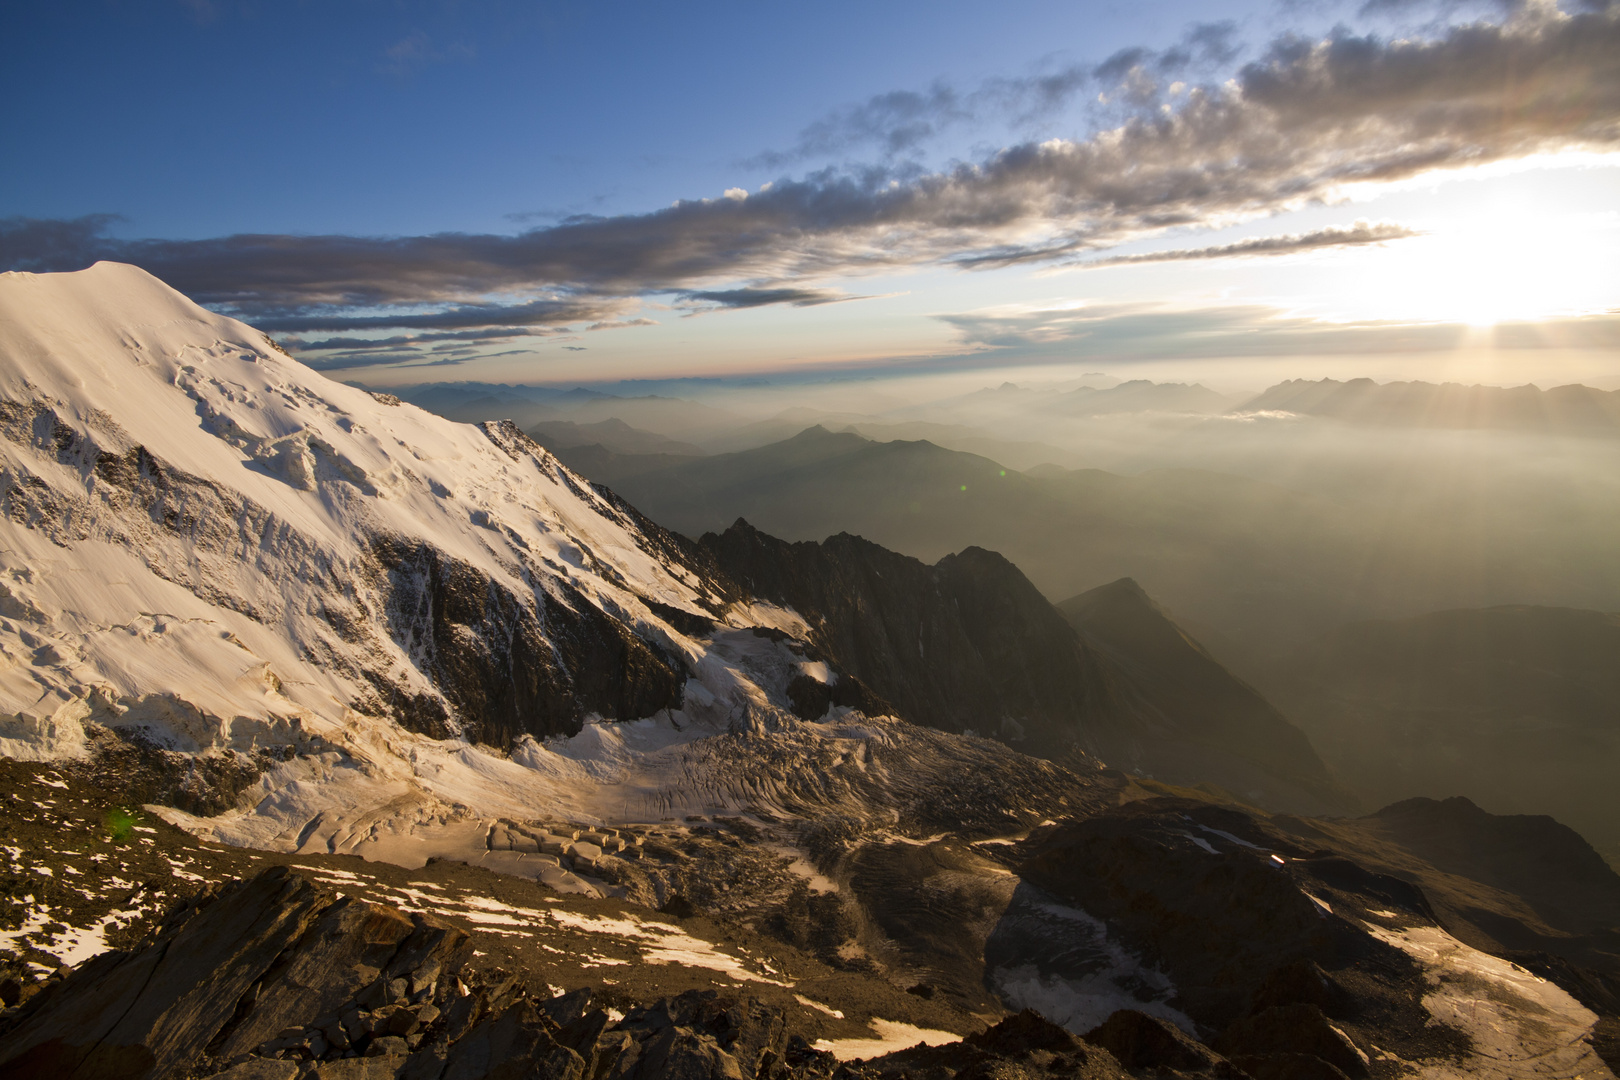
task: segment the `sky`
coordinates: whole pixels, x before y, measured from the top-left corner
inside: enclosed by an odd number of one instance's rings
[[[817,380],[902,373],[1097,370],[1234,385],[1320,375],[1620,386],[1620,5],[1604,3],[1269,0],[1245,3],[909,2],[734,5],[393,0],[65,0],[0,6],[0,270],[73,271],[102,258],[137,263],[207,305],[250,321],[332,376],[379,386],[458,380],[563,384],[688,378]]]

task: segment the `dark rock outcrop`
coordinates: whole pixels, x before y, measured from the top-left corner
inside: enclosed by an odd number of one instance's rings
[[[1352,1076],[1366,1067],[1364,1046],[1372,1039],[1408,1059],[1455,1052],[1421,1002],[1429,989],[1423,972],[1406,954],[1365,933],[1363,920],[1376,917],[1432,926],[1436,920],[1420,888],[1330,852],[1305,850],[1294,837],[1255,816],[1188,800],[1156,799],[1129,804],[1086,820],[1070,821],[1036,833],[1020,847],[1016,867],[1024,883],[1107,924],[1109,941],[1167,979],[1175,991],[1162,1002],[1190,1020],[1205,1043],[1230,1059],[1306,1053]],[[1103,1041],[1130,1066],[1126,1044]],[[1147,1030],[1134,1018],[1130,1031]]]
[[[454,708],[454,716],[435,715],[429,702],[405,717],[406,724],[437,738],[452,734],[452,721],[468,738],[503,746],[522,733],[540,736],[577,733],[587,713],[628,720],[680,705],[685,674],[677,662],[584,599],[561,578],[534,592],[532,606],[478,570],[427,544],[381,536],[372,546],[387,575],[389,590],[387,617],[389,630]]]
[[[1074,1077],[1083,1080],[1124,1080],[1132,1076],[1108,1050],[1090,1040],[1080,1038],[1027,1009],[957,1043],[932,1047],[921,1045],[866,1062],[839,1074],[853,1080],[901,1080],[912,1077],[1014,1080],[1053,1076]]]
[[[1114,1057],[1028,1011],[959,1042],[914,1048],[865,1062],[843,1064],[790,1029],[787,1013],[758,999],[731,991],[691,990],[615,1016],[594,1004],[590,989],[538,998],[514,975],[471,967],[468,935],[421,915],[410,918],[377,904],[341,898],[280,866],[249,881],[207,888],[175,910],[160,929],[132,951],[105,954],[0,1014],[0,1075],[26,1080],[161,1080],[210,1077],[241,1080],[822,1080],[925,1075],[941,1078],[1051,1076],[1126,1080]]]
[[[315,1057],[355,1040],[370,1041],[378,1032],[375,1011],[362,1021],[361,1005],[394,1006],[385,1023],[404,1010],[416,1018],[444,993],[470,950],[465,933],[426,917],[408,918],[375,905],[342,899],[281,867],[274,867],[249,882],[205,889],[173,912],[151,941],[136,951],[103,953],[5,1018],[7,1028],[0,1036],[0,1073],[14,1077],[81,1077],[114,1080],[170,1077],[196,1069],[197,1063],[300,1047]],[[352,1017],[337,1015],[347,1005]]]
[[[1365,1076],[1368,1066],[1368,1055],[1354,1044],[1345,1032],[1331,1023],[1319,1007],[1309,1004],[1298,1003],[1267,1008],[1228,1027],[1215,1041],[1215,1047],[1229,1057],[1282,1055],[1315,1057],[1349,1076]]]
[[[971,547],[930,566],[854,536],[840,534],[820,543],[790,543],[767,536],[740,520],[723,534],[706,534],[700,541],[720,566],[748,595],[792,607],[810,623],[812,640],[829,658],[893,705],[904,719],[949,731],[971,730],[998,738],[1028,752],[1056,757],[1087,744],[1106,725],[1117,724],[1122,710],[1109,670],[1014,565],[993,552]]]
[[[1243,1072],[1217,1054],[1170,1023],[1136,1010],[1117,1010],[1102,1024],[1086,1033],[1085,1040],[1108,1051],[1133,1074],[1139,1076],[1206,1077],[1216,1080],[1242,1080]]]

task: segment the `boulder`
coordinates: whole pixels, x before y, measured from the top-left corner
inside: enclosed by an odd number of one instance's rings
[[[623,1080],[744,1080],[744,1074],[736,1059],[724,1050],[712,1036],[684,1027],[671,1026],[660,1031],[641,1046],[637,1060],[624,1073],[616,1069],[609,1076]]]

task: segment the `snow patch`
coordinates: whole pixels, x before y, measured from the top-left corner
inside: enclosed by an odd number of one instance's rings
[[[921,1028],[907,1023],[875,1018],[868,1023],[874,1034],[872,1038],[820,1039],[814,1044],[816,1049],[832,1053],[840,1061],[868,1059],[920,1045],[937,1046],[961,1041],[962,1036],[948,1031]]]
[[[1363,923],[1369,933],[1408,954],[1423,967],[1431,989],[1422,1002],[1436,1022],[1461,1031],[1472,1041],[1469,1055],[1462,1063],[1422,1061],[1411,1063],[1421,1080],[1461,1080],[1466,1077],[1502,1080],[1526,1076],[1570,1078],[1611,1075],[1588,1040],[1598,1017],[1559,987],[1514,964],[1465,945],[1437,926],[1422,926],[1394,929]]]

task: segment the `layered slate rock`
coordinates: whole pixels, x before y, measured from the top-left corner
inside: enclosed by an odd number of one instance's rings
[[[103,953],[8,1017],[9,1030],[0,1035],[0,1073],[10,1076],[141,1080],[179,1075],[210,1058],[253,1052],[277,1040],[303,1036],[289,1034],[295,1019],[308,1021],[368,995],[378,1003],[415,997],[425,1002],[467,960],[466,933],[427,917],[407,918],[376,905],[344,900],[280,866],[248,882],[206,889],[173,912],[152,940],[138,951]]]

